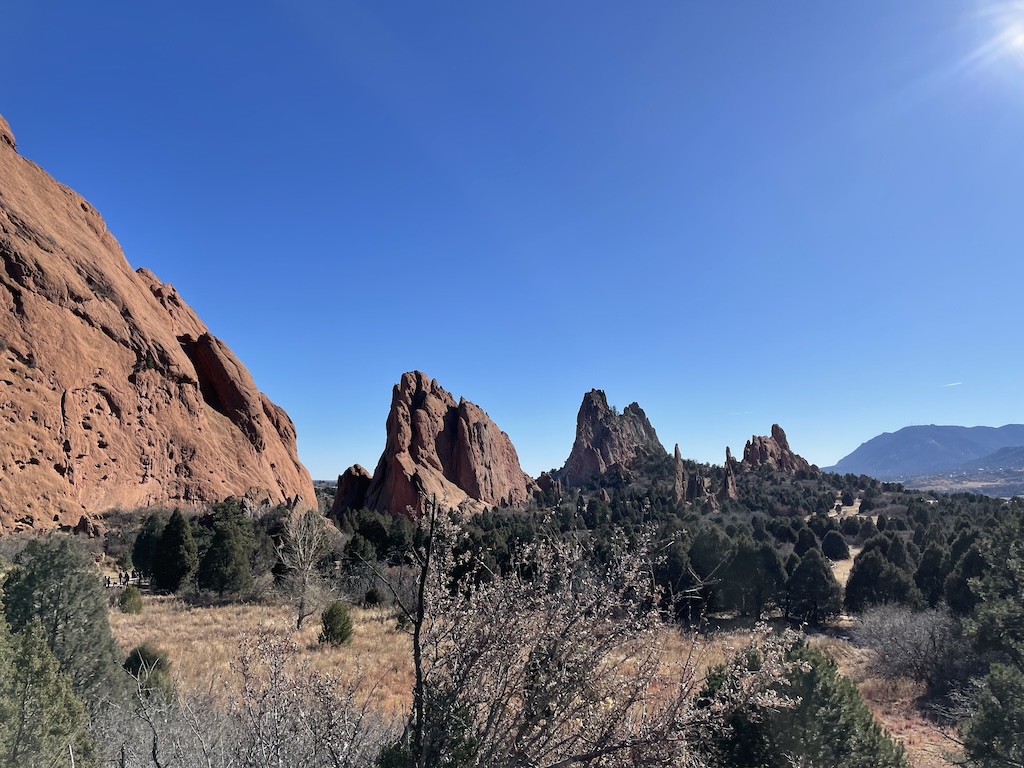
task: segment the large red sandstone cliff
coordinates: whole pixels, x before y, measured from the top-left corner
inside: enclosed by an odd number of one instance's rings
[[[297,458],[295,427],[286,413],[258,390],[249,372],[221,341],[216,339],[176,291],[144,268],[134,272],[99,215],[85,199],[18,155],[9,125],[0,117],[0,532],[76,523],[81,515],[118,507],[195,504],[235,495],[259,502],[316,504],[310,476]]]
[[[415,513],[421,511],[422,498],[434,496],[445,507],[476,513],[487,506],[522,507],[536,489],[534,481],[522,471],[516,451],[510,440],[478,406],[463,399],[456,402],[449,393],[423,373],[417,371],[403,374],[399,383],[394,387],[392,404],[387,421],[387,443],[363,499],[348,499],[349,504],[400,513]],[[357,475],[351,469],[346,475]]]

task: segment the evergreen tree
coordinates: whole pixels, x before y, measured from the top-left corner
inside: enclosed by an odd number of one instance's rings
[[[790,596],[790,615],[805,620],[814,625],[820,624],[829,616],[839,614],[842,594],[840,586],[834,576],[830,567],[822,555],[819,548],[811,548],[801,559],[798,566],[787,582]]]
[[[92,710],[108,697],[119,698],[127,692],[126,681],[120,669],[120,654],[109,628],[107,605],[99,572],[88,551],[76,538],[62,534],[53,534],[46,539],[31,541],[16,560],[16,565],[3,585],[5,612],[13,632],[22,632],[34,619],[40,622],[48,645],[59,663],[61,671],[69,676],[75,691]]]
[[[731,717],[730,728],[722,730],[716,744],[716,764],[733,768],[789,768],[793,766],[828,766],[832,768],[901,768],[907,765],[904,750],[877,723],[852,682],[840,674],[834,662],[802,643],[796,643],[787,654],[787,660],[793,662],[785,683],[779,686],[779,693],[794,700],[794,706],[769,709],[748,705],[740,709]],[[719,684],[719,674],[711,673],[708,694]]]
[[[887,560],[880,547],[861,552],[855,559],[846,587],[845,602],[846,610],[852,613],[858,613],[871,606],[892,603],[915,605],[922,601],[910,574],[897,567]]]
[[[830,530],[825,534],[821,545],[822,553],[829,559],[834,561],[841,560],[845,560],[850,558],[850,551],[845,539],[837,530]]]
[[[163,530],[153,562],[153,584],[159,589],[176,592],[195,571],[198,565],[198,550],[189,524],[179,510],[175,510]]]
[[[787,577],[784,566],[775,548],[766,542],[758,544],[748,535],[743,535],[737,540],[736,547],[723,579],[723,591],[726,605],[745,616],[752,615],[759,620],[767,605],[779,601],[779,596]]]
[[[222,598],[225,592],[239,592],[252,586],[252,578],[250,567],[251,550],[246,546],[247,542],[240,528],[230,521],[215,523],[213,539],[199,566],[197,577],[199,587],[216,591]]]
[[[914,577],[915,584],[920,591],[930,607],[935,607],[942,600],[944,592],[944,583],[948,573],[948,553],[940,544],[932,543],[924,551]]]
[[[77,768],[96,765],[95,745],[86,730],[87,717],[84,704],[74,693],[70,678],[61,671],[59,662],[48,646],[46,635],[38,618],[32,618],[21,630],[12,636],[5,622],[0,619],[0,765],[16,768],[44,768],[70,764],[71,755]]]
[[[944,594],[947,604],[953,613],[960,616],[966,616],[974,610],[978,602],[976,594],[972,590],[970,584],[971,580],[981,578],[988,569],[988,564],[980,546],[978,542],[973,542],[967,549],[946,578],[943,586]],[[951,548],[951,561],[954,554]]]
[[[136,569],[146,577],[152,577],[155,557],[164,529],[164,523],[158,515],[152,514],[146,518],[141,529],[137,535],[132,550],[132,562]]]
[[[803,558],[806,553],[812,549],[818,548],[818,543],[814,533],[809,527],[802,527],[798,532],[798,537],[794,549],[797,555]]]

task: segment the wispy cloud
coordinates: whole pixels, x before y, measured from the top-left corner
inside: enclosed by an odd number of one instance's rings
[[[943,385],[944,388],[955,387],[959,386],[963,383],[961,382],[955,382]]]

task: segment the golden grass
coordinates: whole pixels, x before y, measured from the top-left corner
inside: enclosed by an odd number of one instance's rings
[[[380,608],[350,608],[354,629],[351,643],[340,647],[322,646],[317,642],[320,629],[319,615],[307,618],[301,631],[294,630],[295,616],[290,606],[283,604],[232,604],[198,607],[189,605],[178,598],[145,595],[143,613],[130,616],[115,610],[110,613],[110,625],[115,638],[126,654],[137,645],[148,643],[165,651],[170,659],[175,680],[182,690],[223,695],[238,689],[240,678],[230,667],[236,658],[243,634],[260,626],[271,627],[289,636],[299,647],[299,660],[318,670],[331,672],[344,680],[361,680],[360,693],[371,696],[374,710],[387,717],[403,715],[408,710],[412,690],[411,640],[407,633],[397,629],[395,614]]]

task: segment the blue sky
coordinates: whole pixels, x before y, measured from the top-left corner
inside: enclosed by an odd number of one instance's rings
[[[1021,301],[1024,267],[1024,4],[935,0],[803,2],[376,2],[82,3],[5,2],[0,105],[26,155],[98,207],[134,267],[146,266],[177,289],[298,425],[300,456],[315,478],[331,478],[357,461],[372,470],[383,447],[392,386],[405,370],[422,369],[453,393],[478,403],[510,435],[529,474],[562,465],[572,445],[576,413],[584,392],[600,387],[619,408],[638,400],[669,450],[677,441],[686,457],[721,463],[725,451],[780,422],[799,454],[830,465],[874,435],[912,424],[998,425],[1022,421]]]

